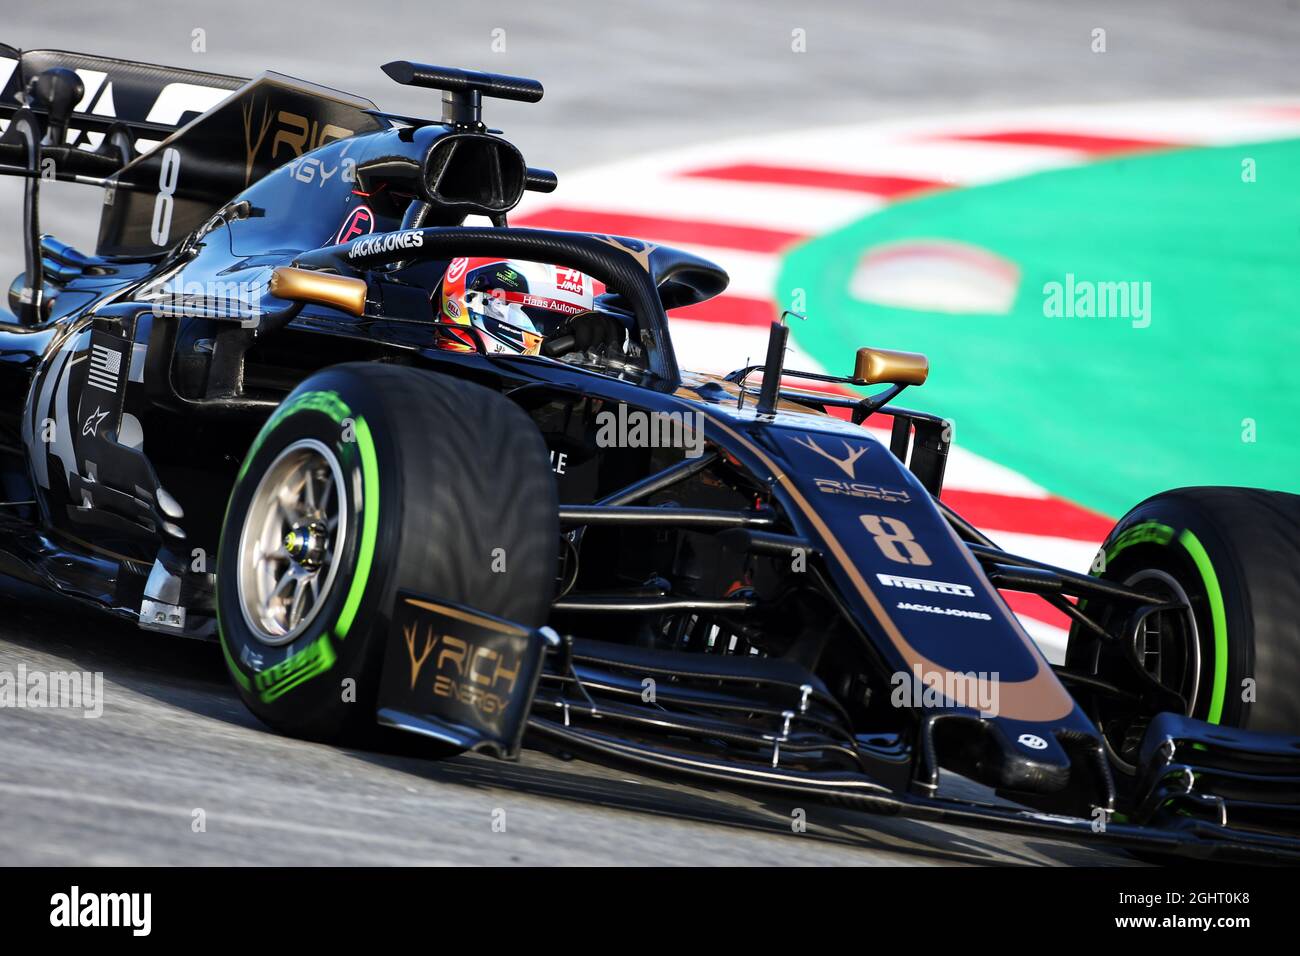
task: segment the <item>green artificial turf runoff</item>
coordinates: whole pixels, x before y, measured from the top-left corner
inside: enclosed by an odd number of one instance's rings
[[[887,208],[840,230],[809,240],[787,253],[778,278],[778,302],[803,289],[809,318],[794,330],[799,343],[830,370],[849,370],[854,349],[866,345],[926,352],[931,362],[930,380],[899,401],[952,418],[957,444],[1021,472],[1053,492],[1113,516],[1165,487],[1231,483],[1300,492],[1300,140],[1140,154],[979,187],[934,193]],[[1014,303],[1006,314],[963,314],[879,306],[853,298],[850,282],[865,252],[894,242],[946,240],[970,244],[1013,262],[1020,272]],[[1050,303],[1044,286],[1079,283],[1150,282],[1149,325],[1137,318],[1067,317],[1064,302]],[[1244,159],[1254,159],[1255,182],[1243,182]]]

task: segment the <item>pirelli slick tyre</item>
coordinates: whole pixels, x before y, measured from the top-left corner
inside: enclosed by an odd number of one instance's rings
[[[383,647],[397,590],[404,589],[471,606],[531,627],[545,623],[557,578],[558,505],[545,443],[527,415],[507,399],[480,386],[420,370],[378,364],[344,364],[312,375],[290,394],[262,428],[243,463],[225,517],[218,561],[217,596],[220,641],[229,670],[246,705],[264,722],[282,732],[318,740],[333,740],[373,726]]]
[[[1150,674],[1160,669],[1160,682],[1179,691],[1191,704],[1191,716],[1215,723],[1261,731],[1300,733],[1300,600],[1300,495],[1235,487],[1191,487],[1160,493],[1139,504],[1118,522],[1105,541],[1102,577],[1173,599],[1187,599],[1192,609],[1191,622],[1186,615],[1162,615],[1163,623],[1141,638]],[[1076,623],[1070,637],[1066,663],[1069,669],[1107,676],[1106,651]],[[1125,730],[1116,724],[1123,716],[1112,711],[1093,714],[1121,759],[1145,728],[1141,720]]]

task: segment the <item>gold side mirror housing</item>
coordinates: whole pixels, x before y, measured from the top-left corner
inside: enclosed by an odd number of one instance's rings
[[[874,348],[860,348],[856,354],[854,377],[856,381],[867,384],[923,385],[928,375],[928,360],[925,354]]]
[[[359,317],[365,314],[367,283],[364,279],[289,267],[278,267],[273,270],[269,286],[270,294],[274,297],[291,301],[329,306]]]

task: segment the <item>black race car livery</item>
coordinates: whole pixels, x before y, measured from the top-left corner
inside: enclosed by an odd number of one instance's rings
[[[484,99],[540,100],[539,82],[400,61],[383,68],[398,83],[442,91],[443,115],[434,120],[388,114],[361,98],[268,72],[250,81],[65,52],[0,49],[9,78],[0,103],[0,172],[25,177],[25,262],[0,325],[0,561],[4,570],[151,630],[218,642],[241,698],[269,726],[327,741],[376,723],[425,736],[439,753],[477,749],[511,760],[529,743],[756,787],[850,802],[863,810],[1084,838],[1167,854],[1244,858],[1294,855],[1300,847],[1300,710],[1297,706],[1300,498],[1255,489],[1179,489],[1138,504],[1104,543],[1090,575],[1007,553],[941,501],[951,423],[896,401],[930,374],[924,356],[867,347],[846,355],[842,376],[785,369],[787,326],[773,322],[766,362],[717,377],[678,369],[667,314],[719,294],[728,276],[706,259],[631,237],[510,227],[507,218],[526,190],[553,191],[558,181],[482,122]],[[593,296],[512,351],[497,351],[442,291],[475,261],[542,263]],[[103,187],[98,248],[85,254],[39,231],[39,191],[48,178]],[[1041,595],[1074,621],[1066,663],[1050,665],[1002,598],[1006,589]],[[984,798],[950,795],[943,770],[983,786]],[[863,425],[891,427],[887,444]]]

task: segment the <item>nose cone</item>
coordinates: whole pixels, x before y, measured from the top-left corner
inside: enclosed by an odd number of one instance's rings
[[[1054,793],[1064,788],[1070,782],[1071,760],[1054,735],[1022,722],[994,720],[988,725],[981,763],[986,782],[1001,789],[1035,793]]]

